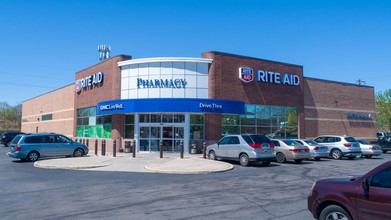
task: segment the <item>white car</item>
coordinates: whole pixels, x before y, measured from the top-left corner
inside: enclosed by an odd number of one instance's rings
[[[379,145],[375,144],[371,144],[366,141],[362,140],[356,140],[360,143],[360,147],[362,152],[362,156],[364,156],[366,158],[371,158],[373,156],[380,156],[382,153],[381,147]]]
[[[269,138],[264,135],[251,135],[244,134],[240,135],[229,135],[225,136],[216,143],[211,145],[207,146],[206,152],[208,155],[209,159],[214,160],[218,159],[225,160],[234,160],[239,161],[242,166],[248,166],[251,162],[255,162],[259,161],[265,166],[269,165],[273,161],[277,158],[274,153],[274,145]]]
[[[303,145],[308,147],[310,150],[311,157],[315,159],[315,160],[319,160],[322,158],[327,158],[329,155],[327,146],[320,145],[320,144],[312,140],[308,139],[292,139],[295,141]]]

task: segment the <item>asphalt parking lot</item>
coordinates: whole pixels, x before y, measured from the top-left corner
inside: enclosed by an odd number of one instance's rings
[[[290,162],[283,164],[273,163],[268,167],[258,166],[243,167],[233,162],[234,169],[225,172],[205,174],[168,174],[152,173],[81,170],[44,169],[34,167],[32,163],[15,160],[5,155],[6,149],[1,146],[0,164],[1,182],[0,189],[1,205],[0,215],[4,219],[108,219],[257,219],[275,220],[280,219],[313,219],[307,208],[306,199],[314,181],[321,178],[345,177],[363,174],[378,165],[391,159],[391,153],[369,159],[338,160],[326,159],[319,161],[310,160],[297,164]],[[44,208],[46,212],[39,212]]]

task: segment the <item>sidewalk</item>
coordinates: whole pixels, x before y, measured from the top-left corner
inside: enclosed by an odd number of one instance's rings
[[[218,161],[212,161],[208,159],[203,159],[202,154],[190,154],[184,155],[184,159],[180,159],[179,153],[165,153],[161,159],[159,152],[148,153],[140,153],[136,154],[136,158],[133,158],[131,153],[117,153],[117,157],[110,156],[97,156],[92,154],[82,157],[70,158],[43,159],[33,163],[35,167],[51,169],[67,169],[80,170],[103,171],[132,172],[164,173],[177,174],[195,174],[221,172],[227,171],[233,169],[233,165],[229,163]]]

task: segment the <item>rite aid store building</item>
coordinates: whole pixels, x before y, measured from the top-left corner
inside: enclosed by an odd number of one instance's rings
[[[76,83],[23,102],[22,123],[22,131],[27,132],[41,131],[62,133],[74,138],[116,140],[123,146],[125,140],[134,140],[138,151],[157,151],[162,140],[165,151],[178,151],[180,141],[184,142],[185,152],[189,152],[191,144],[196,144],[200,149],[203,141],[210,143],[215,141],[225,134],[253,133],[264,134],[274,138],[312,138],[324,134],[352,135],[358,138],[370,140],[375,138],[375,118],[374,87],[303,77],[303,66],[218,52],[204,52],[200,58],[169,57],[137,59],[122,55],[116,56],[76,73]]]

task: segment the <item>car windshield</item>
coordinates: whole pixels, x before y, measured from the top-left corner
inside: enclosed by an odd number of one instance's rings
[[[283,140],[283,142],[289,146],[294,146],[298,144],[298,143],[292,140]]]
[[[357,142],[357,140],[355,138],[351,137],[345,137],[345,140],[348,142]]]
[[[305,141],[308,145],[312,146],[314,146],[318,145],[318,143],[312,140],[304,140],[304,143]]]
[[[368,145],[370,144],[366,141],[362,140],[358,140],[358,142],[362,144],[366,144]]]

